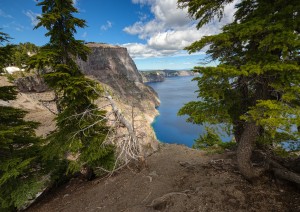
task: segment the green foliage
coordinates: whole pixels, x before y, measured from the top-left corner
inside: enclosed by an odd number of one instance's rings
[[[273,153],[274,151],[274,154],[280,157],[285,158],[297,157],[296,154],[289,154],[291,153],[282,147],[280,145],[279,147],[275,147]]]
[[[14,86],[4,86],[0,87],[0,99],[5,100],[3,101],[14,100],[17,94],[17,92]]]
[[[42,139],[35,136],[35,132],[34,131],[39,124],[35,122],[25,121],[24,118],[26,112],[20,109],[4,106],[0,106],[0,211],[11,211],[22,206],[30,199],[34,198],[36,194],[40,191],[45,182],[40,178],[42,174],[41,158],[40,155]],[[16,99],[17,92],[14,86],[0,86],[0,100],[7,101]],[[0,64],[1,70],[5,65],[10,55],[11,51],[4,51],[7,50],[11,50],[10,45],[9,48],[5,47],[0,47]],[[0,42],[6,41],[9,37],[8,35],[0,32]]]
[[[31,55],[35,54],[39,51],[39,47],[31,43],[27,42],[28,43],[21,43],[17,45],[12,46],[12,51],[11,55],[9,59],[9,64],[20,68],[24,68],[30,58]]]
[[[44,183],[40,180],[41,172],[40,149],[42,140],[36,137],[34,130],[37,127],[38,123],[26,121],[22,120],[26,114],[26,112],[22,110],[9,107],[0,106],[0,207],[8,209],[14,207],[19,208],[30,199],[35,197],[36,194],[41,188]],[[3,96],[7,99],[13,99],[15,94]]]
[[[200,77],[194,78],[198,83],[198,96],[201,100],[188,103],[179,111],[179,115],[189,115],[188,121],[200,124],[206,123],[215,124],[221,123],[231,125],[235,137],[238,143],[243,131],[245,122],[254,122],[261,127],[260,133],[257,137],[257,142],[264,143],[272,147],[274,143],[288,142],[299,143],[299,131],[294,129],[300,126],[300,101],[299,97],[300,87],[300,58],[299,54],[300,44],[300,6],[297,0],[284,1],[280,0],[264,1],[255,1],[241,0],[236,6],[235,18],[233,22],[224,26],[220,34],[207,36],[185,48],[191,53],[196,52],[208,47],[207,53],[212,60],[218,60],[220,64],[215,67],[195,67],[194,71],[200,73]],[[190,15],[199,21],[198,28],[211,21],[215,15],[223,17],[223,6],[233,1],[179,0],[178,2],[181,7],[187,7]],[[207,136],[199,140],[208,142]]]
[[[38,28],[42,26],[46,28],[48,31],[45,35],[50,37],[50,41],[49,45],[52,47],[55,52],[58,52],[58,60],[64,63],[68,62],[70,55],[79,57],[81,59],[86,60],[87,54],[89,51],[88,47],[84,46],[84,42],[80,40],[76,40],[73,35],[77,32],[76,27],[84,28],[86,25],[84,20],[74,17],[72,13],[78,13],[78,11],[73,5],[72,0],[59,1],[53,0],[45,0],[37,4],[37,5],[42,7],[42,16],[38,17],[39,22],[35,28]]]
[[[3,42],[10,42],[8,41],[12,38],[7,34],[2,32],[0,32],[0,74],[3,73],[3,67],[4,69],[9,62],[10,60],[10,58],[12,51],[13,46],[11,45],[7,45],[3,46]]]
[[[233,0],[194,0],[190,1],[184,0],[178,0],[178,3],[179,7],[183,8],[188,7],[188,13],[193,17],[196,19],[199,19],[199,22],[197,26],[198,29],[209,22],[217,16],[220,20],[224,15],[224,11],[223,10],[225,5],[229,3],[233,2]]]
[[[225,149],[229,149],[236,145],[236,143],[234,142],[222,142],[222,141],[218,134],[211,128],[206,127],[206,134],[200,136],[200,138],[196,139],[194,145],[193,143],[193,148],[201,150],[204,150],[208,152],[215,153],[220,153],[224,151]]]
[[[114,157],[114,148],[104,143],[108,130],[106,120],[104,119],[105,111],[99,110],[93,101],[97,99],[103,90],[99,84],[84,77],[76,63],[77,58],[86,60],[89,49],[85,46],[83,41],[74,39],[74,35],[77,27],[85,27],[86,25],[84,20],[74,17],[73,14],[78,12],[74,6],[72,0],[57,1],[55,0],[45,0],[37,4],[42,7],[42,16],[38,17],[40,23],[34,28],[45,27],[48,31],[45,35],[50,37],[50,42],[46,45],[40,48],[39,53],[31,57],[27,67],[37,69],[42,75],[49,86],[54,90],[56,97],[56,103],[59,114],[56,119],[58,129],[47,138],[48,143],[45,147],[43,154],[45,160],[51,160],[56,158],[64,164],[68,158],[68,166],[66,170],[69,174],[80,170],[82,166],[94,167],[101,166],[110,167]]]

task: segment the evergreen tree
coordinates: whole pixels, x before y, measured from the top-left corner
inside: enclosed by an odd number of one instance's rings
[[[72,0],[45,0],[37,4],[42,7],[42,16],[38,17],[39,22],[36,28],[45,27],[48,31],[45,36],[50,37],[50,42],[41,48],[39,53],[31,58],[29,65],[30,68],[36,68],[39,70],[49,70],[44,72],[43,76],[48,85],[54,90],[56,98],[55,99],[58,111],[57,122],[57,129],[53,134],[48,137],[49,142],[46,154],[48,158],[58,156],[62,158],[67,155],[73,159],[69,161],[69,171],[73,172],[78,171],[82,166],[87,167],[106,166],[106,168],[113,164],[114,152],[114,148],[103,143],[108,132],[106,120],[102,118],[106,112],[98,109],[93,101],[97,99],[102,91],[101,86],[94,81],[84,77],[76,63],[77,58],[86,60],[89,49],[85,46],[83,41],[75,39],[76,27],[85,27],[85,21],[74,17],[73,14],[78,12],[74,6]]]
[[[24,68],[30,58],[30,56],[38,52],[39,48],[35,45],[31,43],[27,42],[25,43],[19,43],[18,45],[14,45],[12,51],[12,52],[9,63],[20,68]]]
[[[274,147],[283,142],[293,144],[294,149],[299,149],[299,133],[296,129],[300,124],[300,100],[299,96],[300,86],[300,58],[299,54],[300,46],[300,5],[298,0],[272,0],[268,1],[258,0],[243,0],[236,4],[236,11],[233,22],[224,26],[221,33],[210,36],[206,36],[185,48],[191,53],[199,51],[205,47],[208,47],[207,53],[212,60],[218,60],[220,64],[215,67],[195,67],[194,71],[201,74],[196,79],[198,83],[200,101],[194,101],[187,104],[179,111],[180,115],[189,114],[189,121],[199,124],[209,123],[214,124],[226,124],[231,126],[233,135],[238,144],[237,155],[238,165],[241,172],[249,181],[260,175],[251,163],[251,156],[254,148],[260,147],[266,150]],[[188,8],[189,15],[199,20],[197,27],[199,29],[216,17],[223,18],[224,6],[233,0],[210,1],[206,0],[178,0],[179,6]]]
[[[0,31],[0,66],[1,64],[0,71],[0,75],[3,71],[3,67],[4,69],[8,64],[10,60],[11,55],[11,51],[13,47],[13,45],[8,44],[4,45],[5,42],[9,43],[8,42],[10,38],[11,40],[11,37],[7,34]],[[1,27],[0,29],[1,31]]]
[[[34,129],[39,125],[36,122],[24,121],[24,117],[26,114],[25,110],[18,109],[0,104],[0,211],[11,211],[22,206],[29,199],[34,198],[36,194],[41,188],[45,182],[41,180],[40,176],[41,176],[40,150],[42,140],[35,136]],[[16,99],[17,92],[14,86],[0,86],[0,100],[7,101]],[[8,46],[0,46],[0,71],[5,67],[6,59],[9,58],[11,48]],[[9,37],[7,34],[0,32],[0,43],[8,41]]]

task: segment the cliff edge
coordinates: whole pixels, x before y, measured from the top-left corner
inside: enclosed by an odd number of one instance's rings
[[[192,71],[188,70],[156,70],[154,71],[141,71],[142,79],[144,83],[161,82],[162,82],[166,79],[165,78],[171,77],[175,77],[192,76],[197,76],[198,74]]]
[[[83,73],[88,77],[100,82],[108,94],[112,96],[113,100],[124,116],[133,126],[142,146],[145,155],[150,154],[157,149],[158,143],[154,132],[151,125],[154,119],[158,114],[156,108],[159,104],[159,100],[155,91],[150,87],[143,83],[141,74],[138,71],[134,62],[128,53],[126,48],[104,44],[94,43],[87,44],[91,51],[86,62],[79,60],[77,62]],[[55,129],[54,115],[49,112],[49,109],[55,110],[55,104],[44,103],[54,98],[52,91],[48,89],[43,80],[36,75],[29,76],[15,80],[15,84],[20,90],[19,98],[10,104],[20,108],[26,108],[30,112],[27,116],[29,120],[40,122],[41,124],[36,133],[43,136]],[[95,103],[102,107],[108,104],[102,97]],[[120,135],[124,134],[124,129],[118,129],[117,132]],[[37,111],[33,108],[38,108],[42,116],[36,116]],[[26,106],[26,102],[31,102],[30,107]],[[110,112],[111,108],[107,107],[107,111]]]
[[[126,212],[154,212],[158,211],[171,212],[217,212],[224,211],[228,212],[237,211],[241,212],[258,211],[262,212],[275,211],[287,212],[300,210],[300,196],[296,189],[291,186],[277,182],[276,186],[272,185],[268,182],[264,182],[254,185],[245,180],[237,170],[237,166],[234,152],[228,152],[221,154],[212,155],[180,145],[173,145],[162,145],[158,151],[147,158],[147,168],[141,169],[137,169],[133,165],[122,170],[107,178],[86,182],[74,179],[67,184],[46,196],[39,202],[27,210],[30,212],[46,212],[51,211],[74,212],[84,211],[117,212],[121,211]]]
[[[86,62],[81,60],[77,61],[79,66],[85,75],[90,76],[96,79],[100,82],[109,86],[114,90],[116,94],[123,98],[129,97],[133,97],[137,100],[141,102],[147,100],[151,102],[154,107],[159,105],[159,101],[156,92],[150,87],[143,84],[142,76],[137,69],[136,65],[132,59],[129,55],[126,48],[122,47],[105,44],[97,43],[87,43],[86,45],[91,49],[91,53],[90,53]],[[142,109],[143,105],[139,104]]]

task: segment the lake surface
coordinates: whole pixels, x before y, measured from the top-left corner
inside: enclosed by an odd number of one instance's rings
[[[187,116],[177,116],[179,109],[184,106],[184,104],[190,101],[197,100],[197,94],[194,92],[198,89],[197,82],[191,80],[195,77],[178,77],[166,78],[165,82],[148,83],[158,94],[161,103],[158,108],[160,115],[157,117],[152,125],[156,134],[158,140],[162,142],[169,143],[183,144],[190,147],[194,144],[194,140],[198,138],[200,134],[203,134],[204,130],[203,126],[187,123],[186,120]]]

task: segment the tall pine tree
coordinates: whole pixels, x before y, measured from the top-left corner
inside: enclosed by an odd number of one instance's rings
[[[85,166],[91,167],[102,166],[108,167],[113,164],[114,158],[114,148],[103,143],[108,132],[107,122],[103,118],[106,112],[98,109],[93,101],[97,99],[102,90],[99,84],[84,77],[76,63],[77,59],[86,60],[89,49],[85,46],[83,41],[74,39],[74,35],[77,27],[85,27],[85,21],[74,17],[73,14],[78,12],[74,6],[72,0],[45,0],[37,4],[42,7],[42,16],[38,17],[39,22],[36,28],[45,27],[48,31],[45,36],[50,37],[50,42],[41,48],[38,54],[32,57],[29,64],[31,68],[36,68],[39,70],[49,70],[44,72],[43,76],[48,85],[55,91],[55,99],[58,112],[57,120],[57,129],[53,134],[48,137],[49,142],[46,154],[48,158],[56,156],[72,158],[69,162],[69,171],[74,172]]]
[[[294,148],[299,150],[299,133],[296,126],[300,126],[300,98],[299,94],[300,88],[300,40],[299,36],[300,30],[300,5],[298,0],[272,0],[268,1],[258,0],[243,0],[236,4],[236,11],[233,23],[227,24],[219,34],[205,37],[186,48],[190,53],[197,52],[208,46],[207,53],[212,60],[219,60],[219,65],[215,67],[195,67],[195,71],[200,73],[200,77],[196,78],[199,88],[198,93],[202,100],[188,103],[179,111],[180,115],[189,114],[189,121],[199,124],[209,123],[214,124],[229,124],[232,128],[232,132],[238,145],[237,154],[238,165],[241,172],[247,179],[252,180],[259,176],[259,172],[252,167],[251,158],[253,150],[259,147],[265,150],[270,150],[284,142],[292,144]],[[233,0],[210,1],[206,0],[178,0],[179,6],[187,8],[190,15],[199,21],[197,27],[199,29],[216,17],[222,18],[224,14],[224,6]]]
[[[17,92],[14,86],[0,86],[0,100],[2,100],[2,105],[0,102],[0,211],[12,211],[20,207],[30,199],[35,197],[36,193],[42,188],[45,182],[41,178],[43,171],[41,165],[41,161],[40,150],[42,145],[42,139],[35,136],[34,130],[38,125],[38,123],[24,120],[24,117],[27,112],[23,110],[7,106],[3,103],[7,101],[16,99]],[[5,66],[7,59],[9,59],[12,48],[8,45],[0,47],[0,74]],[[0,32],[0,43],[8,41],[9,37],[7,34]]]

